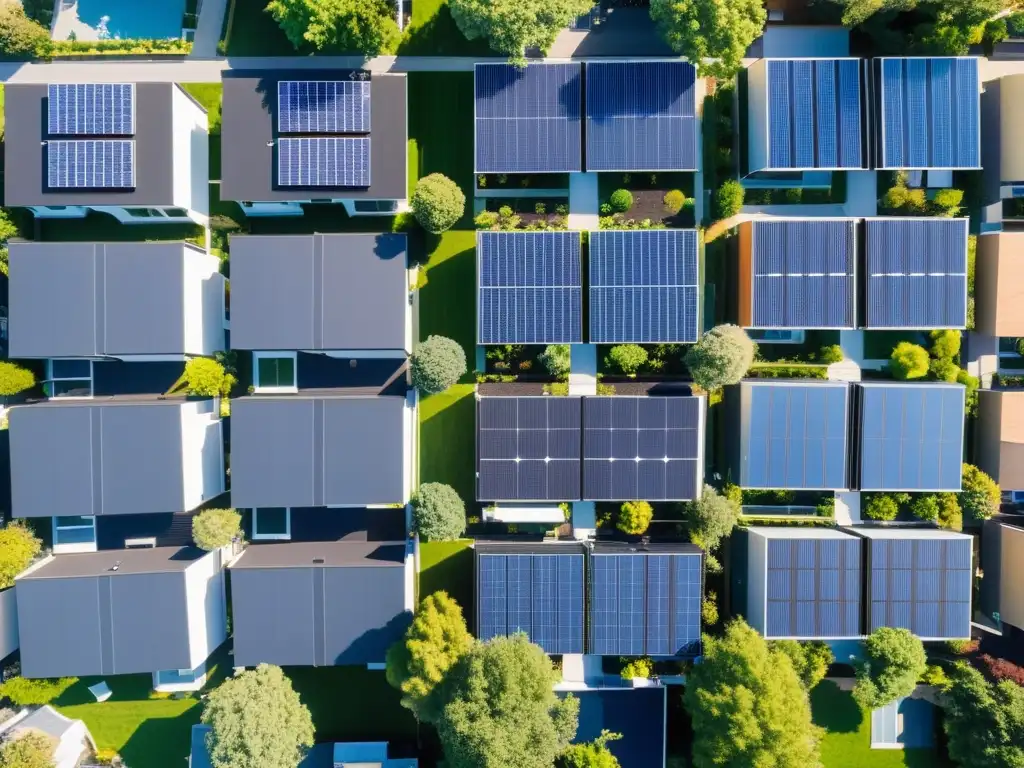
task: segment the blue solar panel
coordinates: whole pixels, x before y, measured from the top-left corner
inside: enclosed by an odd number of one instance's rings
[[[531,64],[523,68],[507,64],[477,64],[475,68],[475,171],[479,173],[497,173],[572,172],[582,170],[581,91],[581,64]]]
[[[48,135],[53,136],[76,135],[132,135],[134,131],[134,84],[49,84],[48,89],[47,109],[48,113]]]
[[[966,328],[968,219],[933,218],[867,219],[866,224],[866,311],[865,328]]]
[[[961,385],[930,382],[926,384],[859,384],[861,418],[860,441],[860,488],[864,490],[923,491],[959,491],[961,486],[961,466],[963,454],[965,388]]]
[[[478,311],[478,339],[480,344],[554,344],[582,342],[582,296],[580,235],[576,232],[500,232],[482,231],[477,233],[478,276],[479,280]]]
[[[47,184],[50,189],[129,189],[135,187],[134,164],[135,140],[49,140],[47,144]]]
[[[679,61],[588,62],[586,71],[587,135],[587,169],[593,171],[680,171],[697,170],[697,123],[695,107],[695,70],[691,64]]]
[[[699,293],[697,283],[697,238],[695,230],[648,230],[626,231],[603,230],[591,232],[589,242],[590,276],[590,343],[691,343],[697,341],[699,322]]]
[[[808,329],[821,328],[853,328],[856,324],[855,261],[857,252],[855,221],[822,220],[794,220],[756,221],[746,225],[752,228],[751,269],[751,327]]]
[[[370,107],[371,81],[278,81],[278,128],[280,133],[366,133],[370,131]]]
[[[278,140],[278,184],[282,186],[317,187],[370,187],[370,137],[317,137],[313,138],[282,138]]]

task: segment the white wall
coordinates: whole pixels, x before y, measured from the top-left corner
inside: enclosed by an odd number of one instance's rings
[[[766,168],[768,161],[767,102],[767,67],[765,59],[760,59],[747,68],[748,87],[747,91],[748,127],[748,169],[751,173]],[[740,108],[745,108],[741,103]]]
[[[403,432],[403,494],[402,503],[406,503],[411,499],[416,481],[416,473],[418,450],[418,392],[414,389],[410,389],[406,397],[406,405],[404,409]]]
[[[201,664],[227,639],[227,627],[223,562],[222,550],[216,550],[198,560],[186,569],[186,590],[189,614],[188,621],[190,659],[193,670]]]
[[[224,463],[222,433],[222,424],[219,417],[219,401],[215,399],[184,402],[181,407],[183,466],[183,510],[188,511],[196,508],[206,501],[224,492]]]
[[[405,608],[411,611],[415,611],[416,589],[416,575],[418,570],[415,546],[412,540],[408,540],[404,564],[405,572]]]
[[[177,84],[172,87],[173,153],[174,157],[173,170],[173,205],[187,209],[204,223],[209,214],[209,139],[207,114]]]
[[[748,531],[748,556],[747,621],[750,626],[758,631],[763,635],[766,629],[766,577],[767,541],[765,537]]]
[[[207,252],[186,244],[183,248],[184,252],[183,260],[184,336],[185,342],[183,351],[187,354],[209,356],[224,349],[223,313],[224,309],[224,279],[219,273],[219,259]]]
[[[0,658],[5,657],[19,648],[18,617],[17,613],[16,586],[0,592]]]

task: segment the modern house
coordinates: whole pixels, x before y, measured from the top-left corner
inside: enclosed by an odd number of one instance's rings
[[[226,601],[222,551],[204,552],[192,547],[148,547],[51,556],[32,566],[16,578],[22,673],[25,677],[99,676],[152,673],[154,688],[167,691],[199,689],[205,681],[207,659],[227,638]]]
[[[980,234],[977,239],[976,271],[975,275],[975,331],[997,337],[1009,337],[1014,338],[1024,336],[1024,232],[1002,231]]]
[[[997,205],[997,213],[993,216],[986,216],[986,221],[1001,221],[1003,212],[1002,201],[1006,199],[1024,197],[1024,153],[1017,138],[1018,127],[1024,116],[1024,74],[1009,74],[986,83],[981,103],[981,120],[985,139],[982,146],[982,163],[984,170],[986,203]]]
[[[207,224],[209,213],[209,145],[207,111],[177,83],[11,84],[5,89],[5,164],[4,201],[9,206],[29,208],[37,218],[84,218],[91,210],[110,214],[123,224],[189,223]]]
[[[975,427],[975,464],[994,479],[1003,490],[1024,490],[1024,390],[979,389],[978,414]]]
[[[1024,559],[1024,520],[1019,516],[1002,515],[985,522],[982,541],[982,561],[984,576],[981,585],[981,595],[984,611],[996,619],[1005,636],[1024,637],[1024,580],[1021,576]]]
[[[407,79],[403,73],[370,74],[367,70],[338,70],[234,71],[223,74],[222,126],[224,135],[231,138],[223,145],[221,199],[237,201],[247,216],[304,216],[304,203],[338,203],[349,216],[392,215],[407,209]]]

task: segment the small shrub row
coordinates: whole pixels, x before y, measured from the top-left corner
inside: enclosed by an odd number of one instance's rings
[[[823,379],[828,379],[828,370],[826,365],[814,365],[796,366],[756,364],[747,371],[746,375],[751,378],[790,378]]]
[[[648,218],[641,220],[626,219],[619,215],[603,216],[599,218],[599,229],[633,230],[664,229],[666,224],[660,222],[656,222]]]

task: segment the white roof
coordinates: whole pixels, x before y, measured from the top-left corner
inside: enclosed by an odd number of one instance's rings
[[[751,526],[747,528],[749,533],[768,539],[784,539],[788,540],[801,539],[847,539],[854,538],[851,534],[840,529],[832,527],[818,526],[813,527],[779,526],[770,527],[764,526]]]
[[[908,527],[863,527],[857,526],[845,529],[863,537],[873,539],[898,539],[905,540],[912,539],[916,540],[937,539],[970,539],[970,535],[943,529]]]

